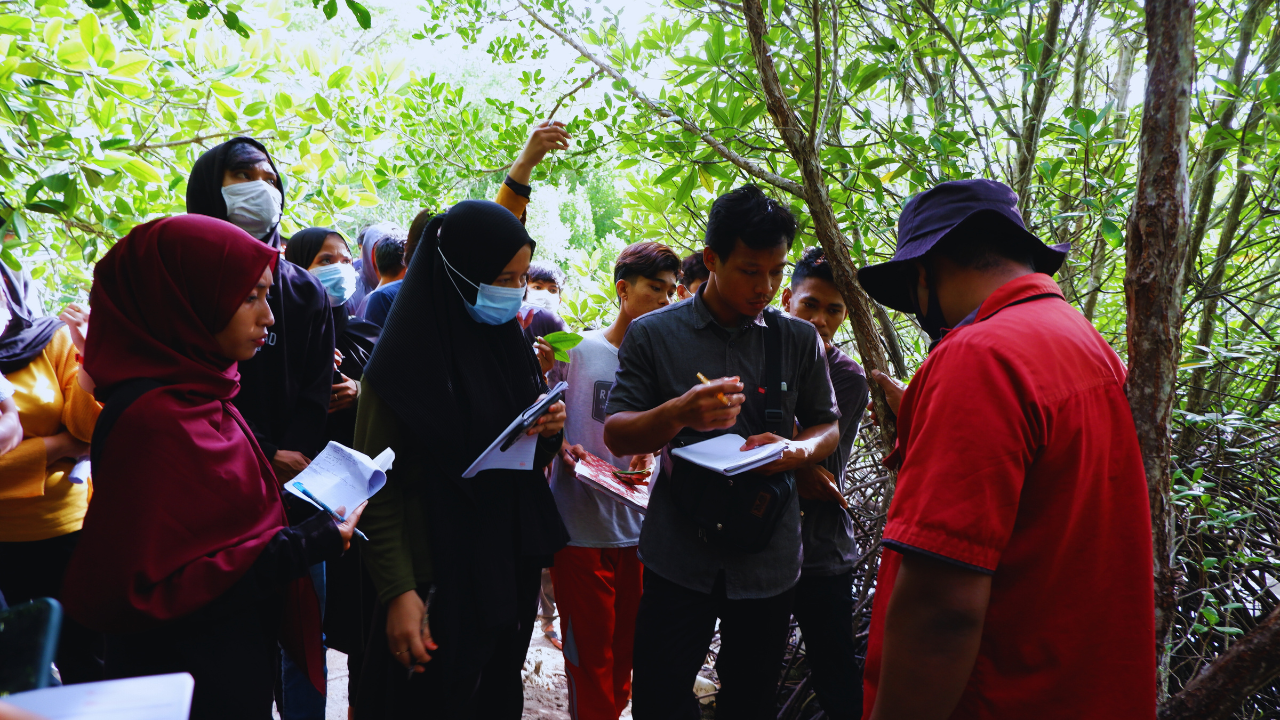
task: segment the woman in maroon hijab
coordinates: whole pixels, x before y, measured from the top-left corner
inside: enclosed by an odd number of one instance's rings
[[[106,666],[108,678],[186,671],[196,678],[192,718],[270,718],[277,639],[297,658],[305,658],[309,677],[322,692],[325,686],[318,605],[307,568],[338,556],[348,547],[361,507],[340,526],[323,513],[296,527],[288,527],[275,474],[231,400],[239,390],[237,363],[253,357],[274,321],[266,297],[279,254],[228,222],[188,214],[139,225],[96,264],[91,300],[94,321],[87,337],[85,368],[96,382],[96,397],[106,404],[92,443],[95,489],[80,542],[65,579],[63,601],[69,616],[108,635]]]

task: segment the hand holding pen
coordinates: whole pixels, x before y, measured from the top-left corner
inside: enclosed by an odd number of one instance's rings
[[[355,527],[368,503],[367,499],[348,516],[344,517],[345,507],[341,507],[336,511],[330,508],[301,483],[295,483],[296,488],[313,502],[323,511],[331,516],[342,534],[344,542],[344,552],[349,548],[352,535],[358,536],[363,540],[368,541],[368,537]]]
[[[672,402],[671,408],[674,413],[673,424],[702,432],[731,428],[735,425],[745,397],[742,393],[743,385],[738,377],[729,377],[711,380],[698,373],[700,383]]]

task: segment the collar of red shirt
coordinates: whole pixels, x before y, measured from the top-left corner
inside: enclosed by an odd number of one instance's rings
[[[1051,276],[1043,273],[1032,273],[1008,281],[986,298],[976,311],[974,319],[970,322],[963,322],[953,329],[946,330],[939,344],[963,328],[983,321],[991,317],[1006,307],[1043,296],[1054,296],[1065,299],[1061,290]],[[894,451],[883,459],[882,464],[891,468],[897,468],[901,463],[901,445],[895,445]]]

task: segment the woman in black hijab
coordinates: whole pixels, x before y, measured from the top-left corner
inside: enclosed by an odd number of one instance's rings
[[[334,367],[334,326],[327,295],[321,283],[307,271],[290,262],[280,261],[268,300],[276,321],[266,344],[254,359],[240,364],[241,390],[234,402],[247,421],[282,483],[302,470],[324,446]],[[186,211],[232,222],[274,249],[281,246],[279,224],[282,211],[283,181],[265,147],[252,138],[240,137],[206,150],[195,162],[187,186]]]
[[[356,274],[352,266],[352,257],[345,239],[337,230],[325,227],[311,227],[294,234],[288,241],[284,258],[321,279],[329,299],[334,327],[336,348],[342,355],[341,363],[334,371],[331,405],[326,434],[327,439],[350,447],[353,443],[356,411],[355,398],[346,401],[345,388],[354,381],[359,383],[380,331],[379,326],[356,318],[351,311]],[[333,272],[345,265],[345,273]]]
[[[564,404],[558,404],[539,428],[533,467],[526,470],[487,470],[465,480],[461,475],[514,418],[547,391],[541,368],[515,320],[534,244],[516,216],[495,202],[468,200],[429,222],[366,372],[359,407],[356,434],[357,447],[368,454],[393,446],[398,456],[385,488],[372,499],[363,519],[370,538],[364,554],[381,602],[376,622],[387,628],[371,639],[356,718],[520,718],[524,701],[520,672],[533,630],[541,571],[569,540],[542,471],[558,450],[563,436]]]
[[[327,439],[353,447],[356,412],[354,398],[347,404],[342,399],[349,384],[358,385],[381,328],[364,321],[350,314],[356,276],[349,247],[342,235],[332,228],[312,227],[295,233],[286,244],[285,258],[320,278],[329,296],[336,336],[337,349],[342,353],[341,365],[334,373],[333,386],[334,398],[329,417]],[[348,699],[350,707],[355,707],[360,675],[376,602],[376,593],[361,560],[358,544],[340,558],[326,562],[326,600],[324,626],[327,645],[348,655]]]

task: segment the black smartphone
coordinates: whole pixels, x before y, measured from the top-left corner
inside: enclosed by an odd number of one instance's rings
[[[524,412],[517,423],[504,439],[499,448],[500,452],[505,452],[536,423],[538,419],[547,413],[552,405],[562,400],[568,387],[567,382],[561,381],[538,403]]]
[[[62,611],[60,604],[51,598],[39,598],[0,611],[0,696],[47,687],[53,683],[51,667],[55,657],[61,623]]]

